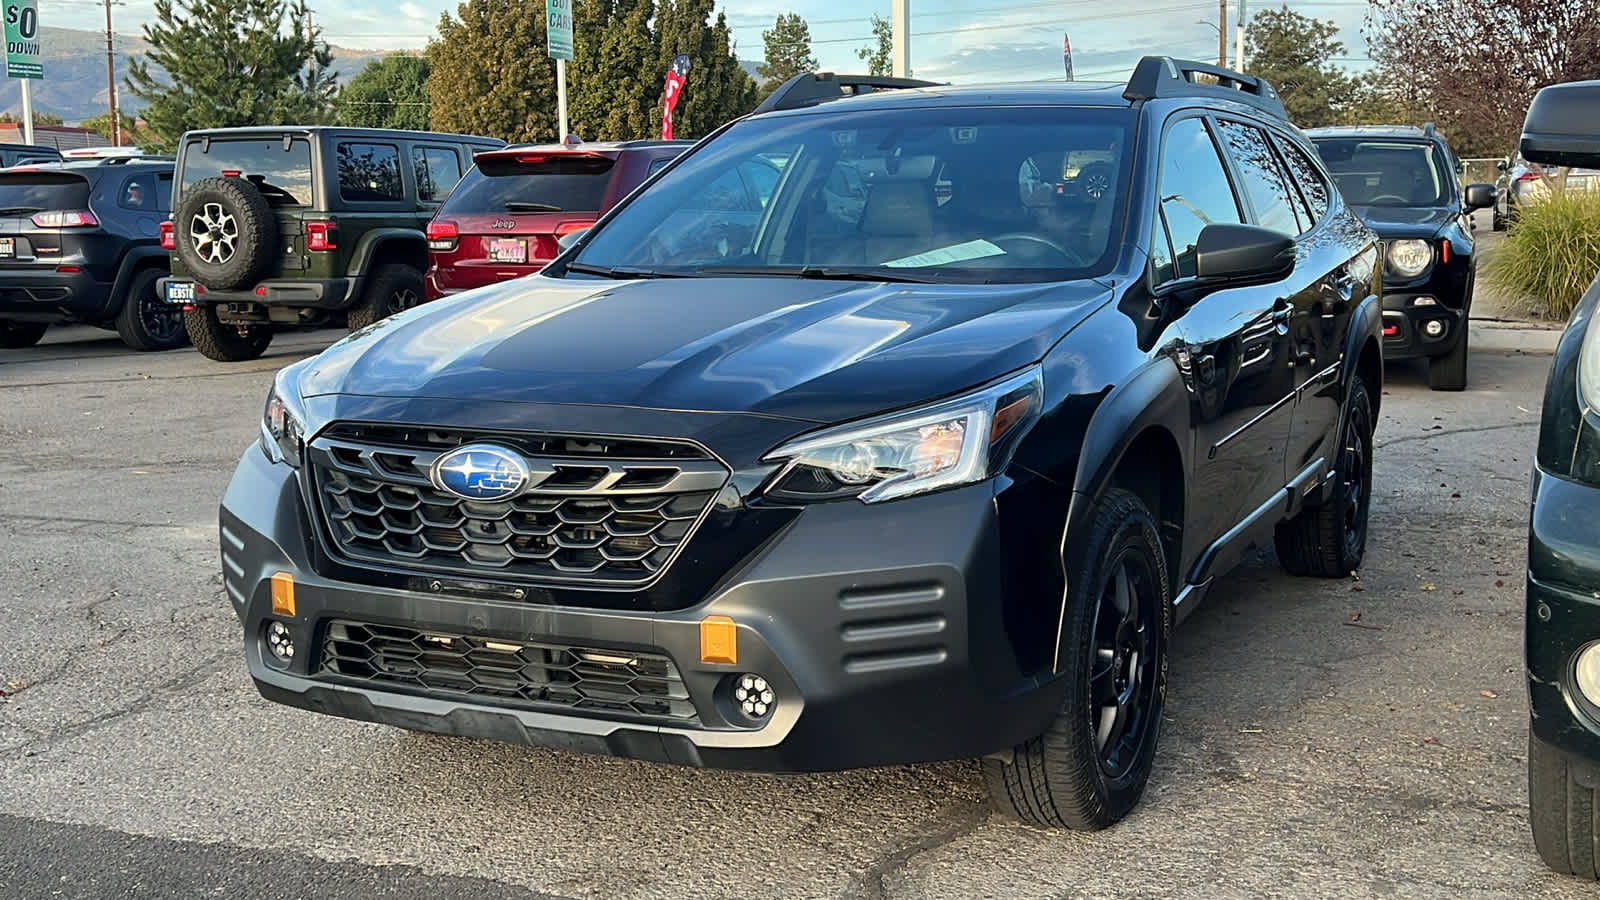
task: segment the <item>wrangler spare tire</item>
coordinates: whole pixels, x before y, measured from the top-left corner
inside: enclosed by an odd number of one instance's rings
[[[251,287],[268,272],[277,255],[277,223],[271,206],[256,185],[235,177],[214,177],[200,180],[187,189],[174,217],[176,248],[179,257],[196,280],[208,289],[222,291]]]

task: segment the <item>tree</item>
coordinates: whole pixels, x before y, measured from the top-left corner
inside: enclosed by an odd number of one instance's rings
[[[818,62],[812,54],[809,28],[804,19],[796,13],[778,15],[772,29],[763,32],[765,51],[765,60],[758,68],[758,73],[764,80],[762,87],[764,93],[769,93],[788,79],[796,75],[817,70]]]
[[[1345,45],[1334,38],[1339,29],[1335,23],[1309,18],[1284,6],[1278,10],[1267,9],[1254,14],[1246,30],[1247,73],[1265,78],[1278,90],[1291,120],[1300,127],[1309,128],[1339,123],[1349,116],[1357,98],[1358,80],[1330,61],[1345,54]]]
[[[574,7],[575,27],[575,59],[568,65],[571,129],[585,139],[639,139],[659,136],[659,113],[654,110],[661,75],[657,63],[659,51],[651,23],[653,18],[659,25],[662,9],[652,0],[576,0]]]
[[[130,59],[127,86],[148,104],[142,113],[155,139],[153,149],[170,149],[182,132],[196,128],[278,124],[318,124],[329,120],[337,87],[330,65],[332,55],[319,30],[309,25],[306,0],[155,0],[156,19],[142,28],[150,49],[146,57]]]
[[[342,90],[337,101],[338,119],[341,124],[356,126],[424,130],[429,126],[428,87],[429,65],[426,58],[406,53],[394,53],[370,64],[354,77]]]
[[[749,112],[755,105],[755,84],[738,61],[734,41],[724,13],[719,12],[713,21],[714,0],[660,0],[661,14],[656,18],[660,49],[652,92],[654,121],[658,129],[663,104],[664,74],[674,56],[684,52],[690,56],[691,67],[685,87],[674,113],[674,134],[679,137],[703,136],[731,119]]]
[[[142,126],[133,116],[119,112],[122,142],[126,146],[138,146],[141,150],[160,144],[160,139],[149,131],[148,126]],[[104,136],[109,144],[114,135],[109,112],[80,121],[79,126],[91,129]]]
[[[431,124],[437,130],[494,136],[511,141],[557,141],[554,63],[547,56],[545,4],[520,0],[465,0],[457,6],[457,18],[442,12],[436,39],[429,43],[425,54],[431,67],[428,85]]]
[[[875,14],[871,18],[872,29],[876,45],[857,49],[857,57],[868,63],[868,74],[876,76],[886,76],[892,73],[893,34],[891,22]]]
[[[1460,0],[1445,9],[1430,0],[1373,0],[1367,24],[1373,54],[1390,89],[1403,101],[1446,127],[1454,147],[1465,155],[1504,157],[1514,148],[1529,101],[1539,88],[1559,82],[1600,78],[1600,0]]]
[[[38,110],[33,110],[33,126],[63,125],[65,121],[59,116],[51,113]],[[8,112],[0,113],[0,123],[8,123],[13,124],[22,122],[21,115]]]

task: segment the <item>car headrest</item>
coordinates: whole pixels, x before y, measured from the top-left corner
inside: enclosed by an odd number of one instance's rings
[[[936,206],[931,184],[905,181],[892,181],[874,186],[869,193],[862,216],[861,232],[873,236],[923,236],[932,234],[934,213]]]

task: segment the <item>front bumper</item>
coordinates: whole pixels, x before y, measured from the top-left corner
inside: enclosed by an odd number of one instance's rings
[[[351,278],[271,280],[261,282],[254,289],[221,291],[206,289],[191,278],[182,276],[168,276],[160,279],[157,288],[159,296],[166,297],[166,285],[170,282],[196,284],[196,303],[205,304],[239,303],[326,309],[344,309],[360,286]]]
[[[1440,356],[1453,351],[1462,339],[1468,325],[1471,284],[1471,263],[1462,257],[1455,257],[1448,263],[1440,262],[1421,278],[1403,282],[1395,282],[1386,278],[1383,289],[1383,351],[1385,359],[1399,359]],[[1430,334],[1430,324],[1442,332]]]
[[[607,610],[371,586],[328,576],[296,473],[251,447],[241,460],[220,512],[225,590],[242,622],[249,672],[267,699],[319,712],[417,729],[690,765],[777,771],[815,771],[977,756],[1011,747],[1042,732],[1058,710],[1065,687],[1060,680],[1021,675],[1005,634],[1000,596],[1005,579],[992,483],[874,506],[849,501],[811,506],[722,577],[699,603],[666,613]],[[335,620],[516,643],[526,642],[670,657],[693,707],[693,719],[669,721],[629,711],[586,709],[544,702],[358,681],[328,671],[321,656]],[[771,713],[759,722],[742,718],[727,694],[740,673],[760,674],[777,694]],[[724,615],[737,623],[737,663],[702,662],[701,620]],[[287,627],[298,651],[286,666],[271,659],[264,636],[272,620]],[[280,571],[295,578],[295,615],[273,615],[270,579]],[[677,566],[694,565],[693,539]]]
[[[1600,709],[1582,697],[1573,680],[1573,656],[1584,646],[1600,638],[1600,522],[1593,513],[1600,508],[1600,489],[1546,473],[1535,467],[1527,579],[1526,656],[1532,732],[1561,749],[1576,761],[1600,772]]]

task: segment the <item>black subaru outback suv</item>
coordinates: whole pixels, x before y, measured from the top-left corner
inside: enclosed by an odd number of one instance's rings
[[[536,276],[473,290],[402,313],[280,373],[221,507],[223,584],[243,624],[249,671],[265,697],[305,709],[400,726],[701,766],[799,771],[983,756],[997,805],[1030,823],[1106,827],[1132,809],[1149,776],[1162,718],[1171,628],[1250,547],[1270,540],[1293,573],[1346,576],[1364,555],[1382,368],[1376,237],[1347,208],[1269,84],[1207,65],[1149,57],[1126,84],[879,90],[822,104],[807,75],[677,159]],[[771,196],[728,209],[721,186],[757,158],[782,168]],[[1114,171],[1102,190],[1068,190],[1051,175],[1083,151],[1102,152]],[[837,192],[862,184],[864,203]]]
[[[160,246],[160,223],[167,217],[172,190],[173,164],[170,158],[123,158],[40,164],[0,171],[0,348],[20,348],[35,345],[53,324],[83,323],[115,329],[126,345],[137,350],[167,350],[184,345],[187,339],[181,315],[162,301],[156,289],[158,279],[167,274],[167,256]]]
[[[1423,127],[1389,125],[1315,129],[1307,131],[1347,203],[1379,234],[1383,251],[1384,352],[1387,359],[1427,358],[1430,387],[1436,390],[1459,391],[1467,386],[1468,326],[1476,260],[1471,212],[1495,205],[1495,187],[1491,184],[1472,184],[1462,190],[1458,181],[1459,162],[1444,138],[1430,124]]]

